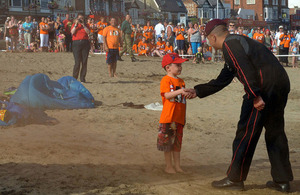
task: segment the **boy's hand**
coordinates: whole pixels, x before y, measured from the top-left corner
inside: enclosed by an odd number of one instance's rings
[[[198,97],[197,96],[195,89],[184,89],[185,93],[187,93],[187,95],[182,94],[187,98],[190,99],[196,98],[194,97]]]
[[[188,99],[192,99],[196,97],[197,97],[197,95],[195,89],[183,89],[184,93],[181,94],[186,97]]]

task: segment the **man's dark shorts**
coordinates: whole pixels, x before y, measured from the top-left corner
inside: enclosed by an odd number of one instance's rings
[[[109,64],[113,64],[117,63],[117,61],[119,57],[119,50],[117,49],[109,49],[109,50],[106,54],[106,63]]]

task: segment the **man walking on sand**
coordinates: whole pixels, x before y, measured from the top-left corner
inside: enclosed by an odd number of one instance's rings
[[[115,18],[111,18],[110,21],[110,26],[104,28],[103,33],[103,40],[104,50],[106,51],[107,57],[106,63],[108,64],[109,76],[112,77],[117,77],[116,72],[117,61],[119,57],[119,46],[123,46],[119,43],[121,43],[121,35],[120,31],[116,26],[116,20]]]
[[[131,38],[132,30],[130,22],[131,18],[131,16],[130,15],[126,15],[125,21],[122,23],[121,28],[123,40],[123,48],[119,55],[120,56],[119,59],[120,61],[124,61],[121,58],[121,57],[125,52],[129,53],[129,54],[131,58],[132,62],[136,62],[138,60],[134,57],[132,49],[132,42]]]
[[[285,70],[269,49],[262,44],[245,36],[241,35],[230,34],[226,27],[226,23],[218,19],[214,19],[206,25],[205,32],[210,44],[216,49],[222,49],[224,55],[225,63],[224,67],[218,77],[205,84],[201,84],[194,87],[191,91],[196,96],[203,98],[219,91],[231,83],[235,75],[244,86],[245,93],[235,138],[233,142],[233,153],[231,162],[227,172],[227,177],[219,181],[212,182],[212,186],[219,189],[229,189],[244,190],[244,182],[247,177],[254,152],[263,128],[265,128],[265,139],[271,167],[271,173],[273,180],[266,183],[266,187],[283,192],[290,192],[290,186],[289,182],[293,180],[293,175],[289,158],[289,154],[288,141],[284,129],[284,111],[287,101],[290,88],[289,78]]]

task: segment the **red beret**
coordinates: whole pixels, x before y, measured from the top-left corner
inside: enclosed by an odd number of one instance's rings
[[[226,27],[227,23],[222,20],[218,19],[214,19],[212,20],[206,24],[205,31],[205,35],[208,36],[215,27],[221,25],[225,25]]]

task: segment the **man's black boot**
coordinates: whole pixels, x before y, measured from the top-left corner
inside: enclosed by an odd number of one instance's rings
[[[289,182],[282,183],[278,183],[273,181],[268,181],[266,184],[267,188],[273,189],[281,192],[290,192],[290,186]]]
[[[242,181],[237,182],[229,181],[231,180],[227,177],[219,181],[213,181],[212,183],[212,187],[220,189],[237,190],[244,190],[244,182]]]

